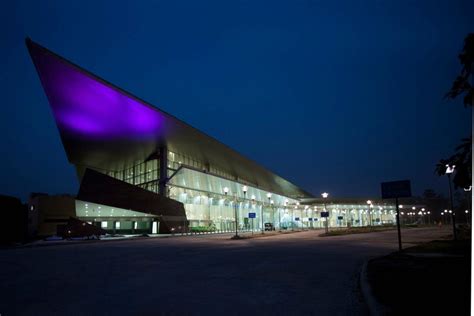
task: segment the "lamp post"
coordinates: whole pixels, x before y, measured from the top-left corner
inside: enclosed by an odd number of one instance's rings
[[[329,194],[330,193],[325,192],[321,194],[323,199],[324,211],[326,214],[327,215],[330,215],[328,214],[327,214],[326,205],[326,199],[328,198]],[[325,233],[327,234],[329,231],[328,223],[329,217],[330,216],[326,216],[328,217],[325,217]]]
[[[271,207],[271,193],[267,193],[267,196],[266,194],[269,203],[270,209]],[[272,217],[272,226],[273,224],[273,215]],[[262,207],[262,212],[263,210],[263,205]],[[263,222],[263,218],[262,216],[262,220]],[[265,228],[264,229],[265,231]]]
[[[455,165],[452,165],[446,164],[446,173],[448,177],[449,187],[450,202],[451,210],[451,215],[453,230],[453,239],[456,240],[457,240],[456,228],[455,223],[455,216],[453,204],[453,200],[451,184],[451,174],[454,173],[455,167]]]
[[[275,230],[274,224],[275,220],[275,212],[274,201],[272,200],[270,200],[270,203],[272,211],[272,218],[273,228],[271,229]]]
[[[244,197],[244,201],[246,200],[246,196],[248,189],[246,185],[245,184],[242,188],[242,190]],[[252,231],[253,229],[253,218],[252,220]]]
[[[368,208],[368,213],[369,227],[373,226],[372,225],[371,214],[372,201],[371,200],[367,200]]]
[[[403,217],[404,213],[402,209],[403,209],[403,205],[399,205],[400,215],[401,215],[400,218],[400,224],[403,225],[404,217],[404,215]]]
[[[237,204],[237,200],[235,196],[234,201],[234,212],[235,230],[235,236],[232,238],[236,239],[240,238],[238,234],[238,223]],[[224,187],[224,192],[226,197],[227,196],[229,192],[229,188],[228,187]]]
[[[466,193],[468,205],[468,209],[466,214],[467,214],[469,214],[472,210],[471,204],[471,200],[472,196],[469,196],[472,194],[468,193],[472,191],[472,186],[467,187],[469,188],[464,188],[464,190]],[[470,216],[466,215],[467,219],[467,224],[468,222],[469,227],[471,227],[471,220],[469,220],[469,217]]]
[[[288,199],[285,199],[285,212],[287,212],[287,207],[289,202]],[[281,215],[279,211],[279,219],[280,233],[281,231]]]
[[[294,210],[297,209],[297,206],[295,205],[292,211],[291,222],[292,227],[292,231],[294,231]]]

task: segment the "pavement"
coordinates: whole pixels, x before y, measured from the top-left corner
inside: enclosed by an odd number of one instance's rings
[[[17,315],[161,315],[271,314],[367,315],[369,311],[362,296],[359,286],[359,273],[364,262],[373,257],[387,254],[397,250],[397,231],[393,231],[326,237],[318,237],[320,230],[230,241],[230,235],[203,235],[174,238],[148,238],[110,242],[82,243],[44,247],[5,249],[0,251],[0,312],[2,316]],[[402,230],[402,238],[406,247],[449,235],[449,228],[436,228],[412,228]]]

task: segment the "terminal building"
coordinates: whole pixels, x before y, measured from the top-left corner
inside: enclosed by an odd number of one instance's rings
[[[161,233],[197,231],[228,231],[239,230],[287,229],[320,227],[323,220],[319,215],[324,208],[322,202],[301,188],[240,154],[212,137],[89,72],[27,38],[26,44],[51,107],[68,160],[75,168],[80,185],[76,197],[61,197],[61,204],[43,222],[61,224],[71,216],[116,233]],[[362,208],[348,202],[343,204],[330,204],[330,226],[346,225],[361,226],[368,224],[369,216]],[[376,211],[381,212],[374,223],[393,223],[393,206],[386,205]],[[31,198],[29,208],[32,212],[51,202],[48,197],[38,195]],[[44,229],[39,229],[39,235],[54,234],[54,225],[43,225]]]

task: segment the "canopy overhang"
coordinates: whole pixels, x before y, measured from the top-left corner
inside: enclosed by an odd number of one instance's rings
[[[240,179],[250,182],[260,188],[286,196],[294,198],[312,197],[312,195],[233,150],[222,143],[167,113],[154,107],[148,103],[100,78],[34,42],[27,38],[26,43],[51,107],[69,161],[78,167],[88,167],[105,170],[121,170],[131,166],[138,161],[144,161],[157,150],[158,146],[167,146],[168,150],[197,158],[204,163],[212,165]]]

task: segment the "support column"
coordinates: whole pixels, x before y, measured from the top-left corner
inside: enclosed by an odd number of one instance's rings
[[[159,149],[159,194],[163,196],[167,196],[167,191],[166,186],[167,180],[168,174],[167,176],[168,157],[167,150],[166,146],[161,146]]]

